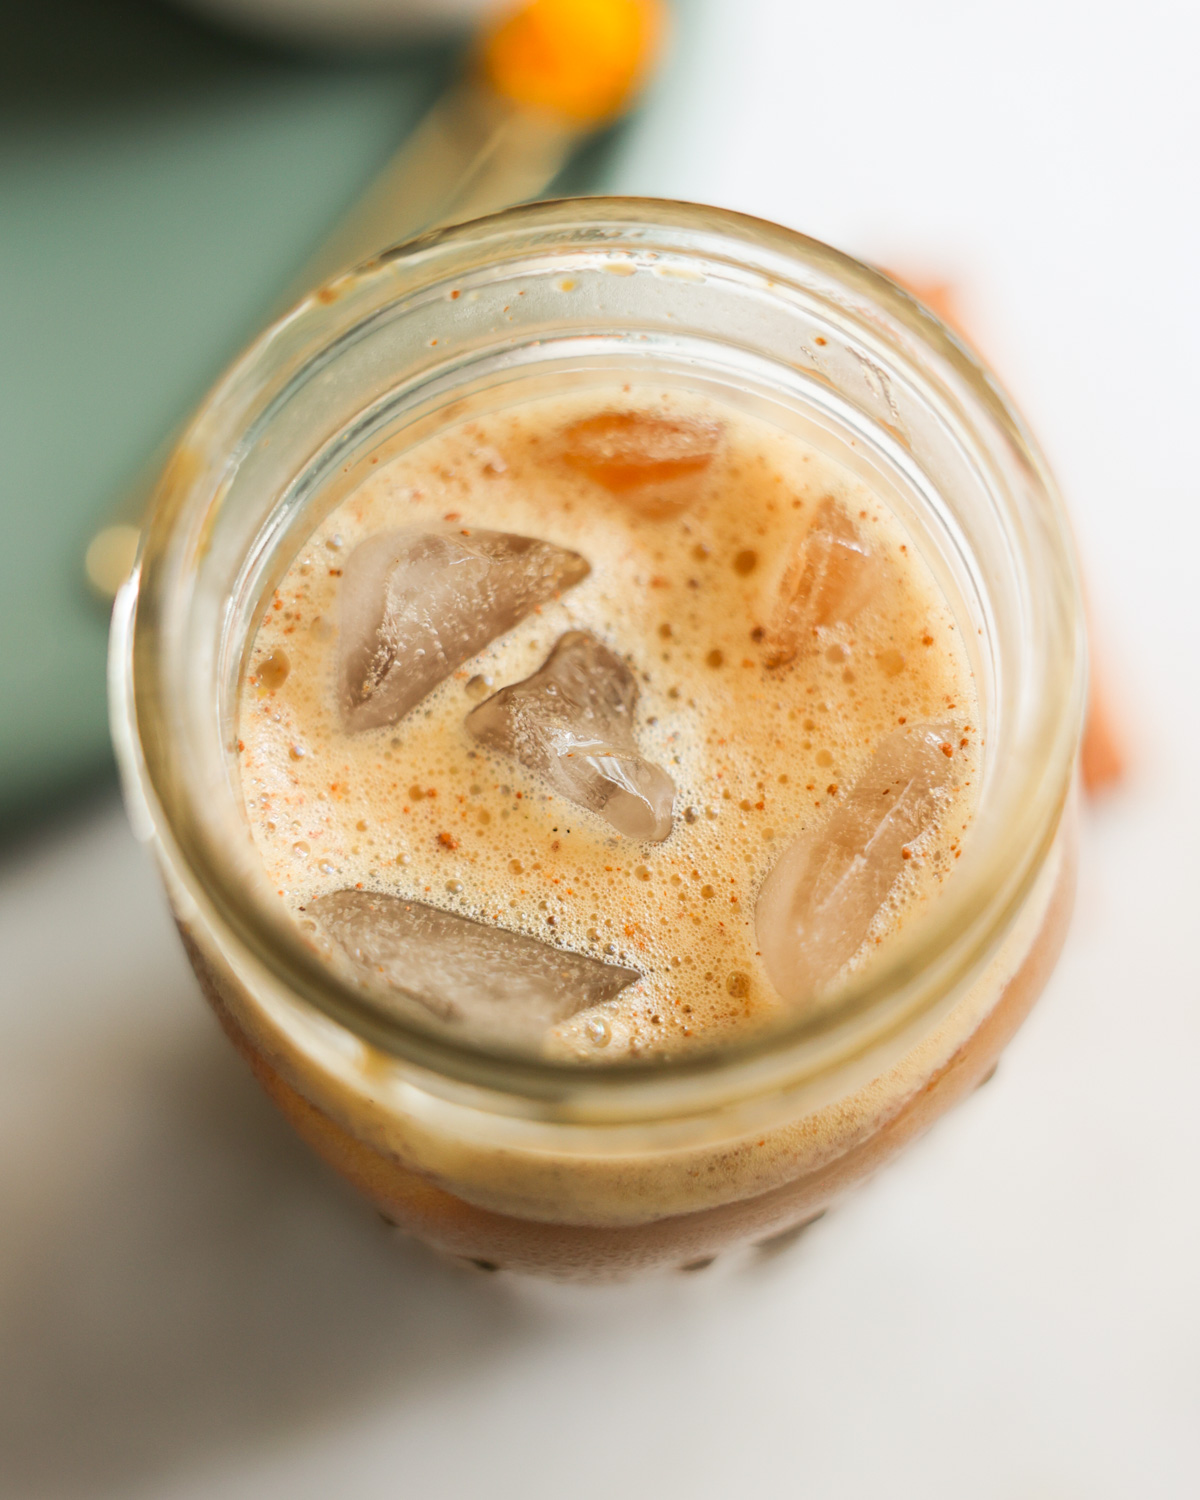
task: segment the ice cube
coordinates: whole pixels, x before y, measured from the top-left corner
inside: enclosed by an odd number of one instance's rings
[[[842,505],[828,496],[820,502],[812,521],[784,575],[767,633],[768,663],[772,667],[786,664],[814,643],[816,628],[850,623],[870,598],[882,576],[881,564]]]
[[[466,728],[483,744],[508,754],[544,777],[555,790],[572,801],[599,814],[620,833],[639,840],[662,841],[671,833],[674,783],[664,770],[641,756],[634,735],[634,713],[639,689],[628,666],[591,634],[572,630],[559,639],[543,666],[529,678],[500,690],[467,715]]]
[[[865,942],[869,927],[907,863],[906,849],[937,819],[954,775],[953,748],[959,737],[953,725],[933,723],[911,726],[889,733],[879,743],[868,766],[823,826],[802,834],[789,845],[764,882],[755,909],[757,943],[771,981],[785,1001],[798,1005],[823,991]]]
[[[359,544],[346,560],[341,588],[340,704],[344,726],[352,732],[396,722],[451,672],[536,608],[581,581],[591,569],[582,556],[535,538],[483,530],[452,534],[409,530],[380,533]]]
[[[311,900],[304,911],[342,949],[359,977],[393,992],[399,1010],[427,1023],[432,1016],[445,1031],[477,1041],[527,1049],[537,1047],[548,1028],[582,1010],[608,1000],[642,977],[638,971],[551,946],[536,939],[499,928],[424,903],[390,895],[347,889]]]
[[[650,518],[666,518],[680,513],[696,499],[701,479],[721,447],[722,425],[694,419],[661,417],[638,411],[606,411],[573,423],[562,433],[560,451],[566,465],[583,473],[612,494]]]

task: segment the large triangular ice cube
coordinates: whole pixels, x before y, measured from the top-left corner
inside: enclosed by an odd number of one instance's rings
[[[579,554],[530,537],[482,530],[459,533],[413,531],[382,532],[363,541],[346,560],[341,588],[340,705],[344,727],[354,732],[396,722],[451,672],[535,609],[575,585],[590,572],[589,564]]]
[[[637,971],[569,951],[420,902],[366,891],[343,890],[310,901],[304,911],[341,949],[361,978],[394,992],[396,1006],[428,1024],[431,1017],[447,1032],[476,1041],[526,1049],[538,1047],[547,1029],[583,1009],[600,1004],[642,977]]]

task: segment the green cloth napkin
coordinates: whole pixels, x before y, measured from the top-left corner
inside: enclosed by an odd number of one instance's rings
[[[37,6],[5,8],[0,46],[0,682],[0,834],[61,804],[75,789],[112,775],[105,702],[106,610],[89,598],[82,580],[82,551],[141,464],[261,323],[278,294],[432,99],[452,63],[452,48],[427,49],[378,61],[331,61],[275,52],[212,29],[152,0],[41,0]]]

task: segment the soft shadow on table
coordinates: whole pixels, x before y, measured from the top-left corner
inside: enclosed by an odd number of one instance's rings
[[[126,1080],[137,1107],[114,1111],[96,1139],[85,1121],[61,1132],[60,1142],[70,1153],[77,1131],[90,1137],[80,1155],[5,1197],[5,1215],[19,1225],[17,1251],[5,1257],[0,1286],[0,1472],[25,1496],[121,1494],[166,1471],[191,1469],[203,1458],[263,1446],[344,1416],[357,1405],[391,1404],[485,1355],[517,1315],[507,1286],[445,1266],[384,1232],[359,1205],[349,1203],[276,1119],[215,1032],[172,1056],[140,1057],[141,1077]],[[121,1089],[120,1066],[111,1056],[78,1080],[82,1112],[94,1091]]]
[[[0,962],[16,986],[0,1003],[0,1493],[33,1498],[130,1494],[156,1479],[271,1448],[326,1425],[391,1406],[495,1355],[527,1319],[512,1283],[460,1270],[393,1236],[293,1139],[209,1018],[182,963],[144,861],[113,808],[87,827],[0,867]],[[69,933],[57,918],[74,910]]]

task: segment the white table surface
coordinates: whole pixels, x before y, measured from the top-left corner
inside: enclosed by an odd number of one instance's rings
[[[1063,965],[991,1084],[782,1256],[753,1268],[588,1291],[461,1273],[387,1234],[279,1123],[201,1006],[144,857],[109,804],[9,854],[0,871],[0,1494],[16,1497],[539,1497],[782,1496],[1079,1500],[1200,1493],[1200,1090],[1198,694],[1200,493],[1192,451],[1199,332],[1197,22],[1183,3],[805,4],[798,0],[709,0],[691,5],[673,68],[618,164],[621,189],[707,199],[780,219],[876,261],[957,281],[974,330],[1035,424],[1073,506],[1109,665],[1137,760],[1129,786],[1087,818],[1077,916]]]

